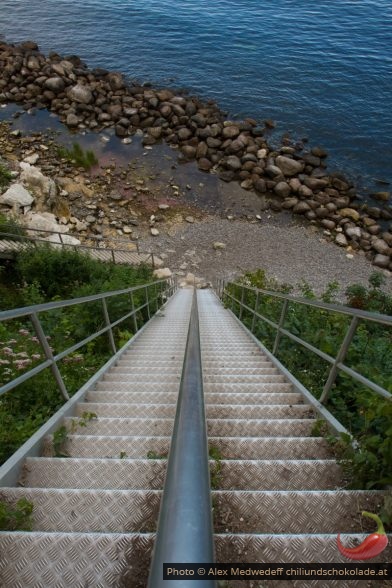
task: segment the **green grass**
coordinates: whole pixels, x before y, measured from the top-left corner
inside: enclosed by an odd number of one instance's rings
[[[75,142],[71,148],[62,147],[58,147],[57,151],[59,157],[65,159],[73,164],[78,167],[82,167],[87,170],[88,170],[99,162],[93,150],[84,150],[79,144]]]
[[[7,167],[1,162],[0,163],[0,191],[6,190],[4,189],[7,188],[10,183],[12,178],[11,173]]]

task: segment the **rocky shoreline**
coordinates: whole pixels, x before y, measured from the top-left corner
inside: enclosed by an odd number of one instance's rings
[[[352,183],[340,174],[327,172],[327,154],[320,146],[307,150],[302,143],[291,144],[288,139],[279,149],[273,149],[266,139],[267,130],[273,123],[269,120],[262,125],[250,118],[240,121],[228,121],[215,104],[169,90],[128,84],[121,74],[100,69],[90,69],[76,56],[62,57],[52,52],[47,57],[40,52],[36,43],[29,41],[15,46],[0,41],[0,103],[15,102],[22,105],[25,110],[45,108],[54,113],[71,129],[100,131],[112,126],[117,136],[125,140],[136,134],[142,135],[143,146],[151,146],[163,140],[177,150],[179,162],[196,160],[199,170],[216,174],[224,182],[238,182],[242,189],[254,192],[274,211],[285,210],[301,216],[323,229],[325,238],[350,251],[361,250],[374,265],[385,270],[392,270],[392,225],[387,223],[392,220],[392,208],[388,203],[390,196],[388,191],[378,192],[372,196],[381,204],[372,206],[360,201]]]

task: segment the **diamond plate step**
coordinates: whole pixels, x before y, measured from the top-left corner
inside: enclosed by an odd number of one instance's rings
[[[2,499],[11,504],[15,504],[22,496],[34,504],[33,515],[33,531],[48,532],[73,532],[113,533],[148,532],[155,531],[156,523],[158,517],[161,491],[147,490],[59,489],[27,488],[5,488],[1,490]]]
[[[124,453],[130,458],[136,458],[143,459],[147,458],[148,453],[152,451],[158,454],[167,454],[170,446],[170,436],[165,436],[161,437],[157,436],[140,436],[138,437],[126,436],[68,435],[67,440],[64,446],[63,452],[71,457],[92,458],[113,458],[118,459]],[[43,450],[43,455],[53,457],[52,437],[46,438]]]
[[[261,383],[251,382],[242,383],[238,382],[234,383],[222,382],[217,383],[211,382],[205,382],[203,385],[204,392],[207,393],[215,392],[220,393],[225,393],[229,394],[233,392],[236,393],[243,393],[250,392],[248,393],[263,392],[290,392],[293,387],[291,383],[281,382],[267,382]]]
[[[113,588],[120,584],[125,585],[136,578],[146,581],[153,538],[153,534],[118,534],[70,533],[4,533],[0,534],[0,551],[2,555],[0,562],[0,585],[5,588]]]
[[[106,390],[110,389],[114,391],[127,391],[142,394],[146,392],[148,393],[152,393],[156,392],[161,393],[167,392],[171,393],[176,392],[177,396],[179,387],[177,383],[166,383],[166,381],[146,383],[140,382],[136,383],[132,381],[124,382],[118,382],[98,381],[95,387],[96,390]]]
[[[221,373],[217,372],[216,374],[203,374],[203,382],[207,384],[210,383],[228,383],[232,384],[239,383],[243,385],[249,383],[253,384],[270,383],[284,383],[286,380],[284,376],[275,372],[269,373],[268,371],[264,374],[243,374],[237,375]]]
[[[166,404],[176,404],[178,397],[178,393],[162,392],[146,392],[142,393],[138,392],[126,392],[106,390],[89,391],[86,399],[90,402],[109,402],[113,403],[118,402],[123,403],[135,403],[142,402],[145,404],[155,405]]]
[[[310,435],[315,422],[315,420],[309,419],[288,419],[261,420],[257,419],[252,420],[226,419],[211,419],[207,421],[207,431],[209,436],[232,437],[242,437],[245,431],[247,437],[283,437],[281,436],[300,437]]]
[[[300,393],[289,392],[285,393],[273,392],[247,393],[235,393],[237,392],[225,393],[212,392],[205,394],[205,404],[219,404],[221,405],[226,404],[233,405],[237,404],[242,405],[248,404],[267,405],[281,405],[285,404],[290,405],[297,405],[303,403],[303,397]]]
[[[88,422],[83,426],[77,426],[78,419],[68,417],[64,419],[64,423],[68,431],[75,432],[79,435],[91,435],[100,436],[104,435],[129,436],[170,436],[173,428],[173,419],[155,418],[101,418],[94,419]]]
[[[206,410],[207,418],[212,419],[237,419],[247,420],[254,419],[258,420],[273,419],[306,419],[315,417],[314,412],[308,405],[260,405],[231,405],[227,404],[217,405],[207,405]]]
[[[336,544],[336,534],[309,534],[293,535],[289,534],[275,535],[263,535],[242,533],[238,534],[215,534],[216,561],[223,563],[228,562],[228,553],[234,562],[292,563],[309,563],[313,562],[324,563],[348,563],[346,559],[338,552]],[[364,588],[364,581],[354,581],[330,580],[326,582],[309,580],[269,581],[265,584],[270,588]],[[391,540],[386,550],[371,562],[383,562],[392,560],[392,545]],[[345,542],[352,545],[363,541],[366,536],[362,534],[345,535]],[[234,588],[244,587],[244,583],[234,581],[229,584]],[[373,584],[373,588],[382,588],[383,584],[376,580]]]
[[[303,490],[332,489],[341,488],[343,484],[341,469],[334,460],[298,460],[294,459],[286,460],[223,460],[220,463],[219,489],[228,490]],[[211,462],[214,468],[215,462]]]
[[[295,459],[299,460],[304,459],[330,459],[330,447],[325,439],[321,437],[272,437],[268,438],[226,437],[215,437],[209,436],[209,443],[217,447],[224,459],[247,460],[288,460]]]
[[[160,384],[163,379],[165,384],[172,384],[175,386],[179,387],[181,374],[175,373],[168,374],[152,373],[136,373],[134,374],[127,371],[121,372],[113,371],[105,374],[102,378],[103,382],[118,382],[129,383],[130,379],[133,386],[136,386],[140,383],[145,383],[146,381],[150,384]]]
[[[214,519],[214,528],[216,532],[225,531],[231,533],[239,532],[276,534],[289,533],[293,534],[316,533],[349,533],[356,529],[360,529],[362,523],[366,525],[365,531],[373,532],[374,524],[366,524],[361,516],[361,511],[379,512],[386,492],[351,491],[213,491]]]
[[[169,418],[174,419],[176,407],[176,404],[132,404],[108,403],[94,403],[79,403],[77,407],[77,415],[82,416],[83,412],[87,411],[94,412],[99,418],[104,417],[112,417],[151,418]]]
[[[22,477],[21,482],[24,487],[46,488],[125,489],[162,489],[167,463],[167,459],[130,459],[126,457],[122,459],[40,458],[27,458]]]

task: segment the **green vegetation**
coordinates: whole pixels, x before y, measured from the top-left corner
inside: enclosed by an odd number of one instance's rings
[[[18,253],[15,262],[4,261],[0,269],[0,310],[90,295],[105,291],[113,291],[152,282],[152,270],[147,266],[131,267],[100,262],[78,253],[59,251],[49,247],[42,247]],[[50,369],[45,369],[37,375],[1,396],[0,401],[0,463],[4,461],[59,409],[64,402]],[[41,324],[53,354],[63,351],[105,326],[102,302],[99,300],[39,314]],[[27,318],[0,322],[0,386],[40,364],[45,358],[36,333]],[[57,363],[70,397],[106,362],[112,354],[108,336],[104,333]],[[110,319],[114,321],[129,313],[131,307],[130,294],[122,294],[107,300],[107,307]],[[136,330],[131,316],[112,330],[117,349],[128,340]],[[133,294],[135,308],[145,303],[145,290],[141,289]],[[147,308],[143,308],[136,315],[138,328],[148,320]],[[150,302],[155,299],[155,287],[151,286],[149,293]],[[57,441],[58,453],[61,453],[61,430]],[[152,312],[156,304],[152,302]]]
[[[0,500],[0,531],[31,531],[33,526],[33,521],[32,517],[33,509],[33,503],[24,498],[20,498],[14,506],[5,501]]]
[[[26,235],[25,229],[20,225],[18,221],[13,218],[0,213],[0,233],[5,233],[12,234],[12,236],[7,236],[7,240],[19,241],[22,237]]]
[[[8,187],[12,177],[10,172],[6,165],[0,161],[0,190],[4,191],[3,190]]]
[[[210,484],[212,490],[216,490],[220,488],[222,484],[222,462],[223,457],[220,451],[216,446],[210,444],[209,449],[209,460],[214,461],[210,466]]]
[[[168,454],[166,453],[158,453],[154,451],[150,450],[152,451],[148,451],[147,455],[147,459],[160,460],[165,460],[168,458]]]
[[[350,435],[334,441],[336,450],[352,480],[351,486],[357,488],[382,488],[392,484],[392,402],[379,396],[344,373],[339,371],[325,407],[347,428],[357,441],[357,447],[353,449]],[[392,392],[392,329],[369,321],[360,320],[344,363],[364,376]],[[352,317],[332,311],[309,307],[289,301],[283,327],[330,356],[337,355]],[[330,369],[330,364],[282,334],[276,356],[316,398],[320,397]],[[347,288],[345,294],[347,306],[392,315],[392,297],[383,291],[384,277],[378,272],[373,272],[367,287],[355,284]],[[262,270],[252,274],[246,274],[241,281],[247,285],[271,291],[289,293],[293,291],[293,286],[269,280]],[[256,311],[278,324],[284,301],[271,295],[259,295]],[[277,331],[265,321],[257,320],[252,331],[268,349],[272,352]],[[333,281],[319,298],[325,302],[334,303],[339,292],[339,285]],[[304,282],[298,285],[302,298],[315,299],[315,294],[308,284]],[[244,303],[254,309],[256,304],[256,294],[251,290],[245,290]],[[241,317],[247,328],[252,328],[252,313],[244,309]],[[227,290],[239,300],[241,296],[241,288],[230,284]],[[238,316],[241,311],[238,304],[225,297],[225,302]],[[316,421],[313,434],[322,433],[324,428],[321,422]]]
[[[98,160],[93,150],[84,150],[78,143],[74,142],[71,148],[62,147],[58,147],[58,156],[69,161],[78,167],[82,167],[87,170],[89,169],[98,163]]]
[[[52,435],[52,441],[54,456],[57,457],[69,457],[64,448],[66,442],[67,442],[69,433],[73,434],[77,431],[78,427],[86,427],[89,422],[94,419],[98,419],[96,413],[84,411],[79,419],[72,419],[71,426],[68,430],[65,425],[60,426]]]

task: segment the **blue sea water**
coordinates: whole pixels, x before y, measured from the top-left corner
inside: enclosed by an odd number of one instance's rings
[[[330,165],[346,172],[363,187],[375,188],[374,178],[392,182],[392,0],[228,0],[42,0],[38,2],[23,0],[0,0],[0,33],[7,41],[36,40],[44,51],[54,50],[62,54],[77,54],[91,66],[100,66],[121,71],[132,78],[157,84],[187,88],[204,98],[212,98],[233,117],[251,116],[260,119],[270,118],[277,122],[280,133],[289,133],[293,138],[308,137],[311,144],[320,144],[330,151]]]

